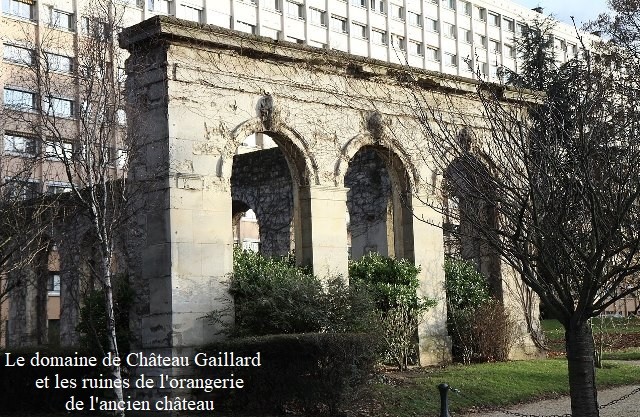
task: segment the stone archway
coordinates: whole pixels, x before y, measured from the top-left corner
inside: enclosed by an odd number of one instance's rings
[[[141,340],[141,349],[191,349],[216,338],[216,329],[200,318],[223,303],[232,303],[225,291],[225,277],[231,272],[233,240],[228,220],[232,218],[232,162],[235,149],[248,134],[263,133],[270,135],[284,154],[291,175],[296,261],[311,266],[317,276],[348,275],[347,234],[345,224],[347,190],[343,183],[348,164],[361,148],[373,150],[387,168],[392,189],[393,219],[392,247],[394,256],[410,259],[421,267],[420,293],[438,300],[438,306],[426,315],[419,329],[421,364],[444,362],[449,356],[445,304],[441,215],[428,204],[437,195],[426,179],[436,175],[420,144],[423,121],[407,110],[401,67],[354,57],[350,57],[209,27],[196,27],[158,17],[126,30],[120,42],[131,54],[127,63],[129,96],[139,113],[128,118],[135,127],[137,117],[153,123],[141,150],[143,157],[133,161],[136,180],[148,184],[145,200],[160,202],[143,210],[138,217],[137,279],[148,284],[149,299],[140,306]],[[474,81],[456,80],[459,86],[426,72],[414,75],[425,78],[424,88],[442,85],[449,94],[455,94],[471,107],[470,90]]]

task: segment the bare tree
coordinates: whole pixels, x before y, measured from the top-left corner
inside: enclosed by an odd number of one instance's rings
[[[114,308],[114,279],[116,247],[130,214],[130,196],[132,192],[127,186],[127,162],[133,152],[135,141],[127,135],[125,115],[125,99],[123,93],[125,51],[119,49],[114,36],[123,25],[125,5],[111,0],[89,1],[78,25],[80,33],[77,37],[55,29],[58,23],[52,14],[49,28],[42,31],[33,42],[31,49],[35,55],[34,64],[20,74],[18,82],[34,92],[37,102],[29,112],[15,112],[13,116],[16,122],[28,127],[33,134],[42,140],[41,151],[47,175],[65,183],[69,190],[69,203],[75,207],[88,225],[88,235],[94,240],[92,265],[88,272],[90,287],[100,290],[104,296],[104,307],[106,314],[106,329],[96,329],[96,334],[106,332],[106,344],[95,340],[103,354],[119,355]],[[122,372],[118,366],[111,366],[111,377],[120,381]],[[117,387],[114,391],[118,401],[123,399],[122,389]]]
[[[594,363],[594,345],[589,319],[601,313],[609,305],[640,288],[638,257],[640,253],[640,208],[638,204],[640,189],[640,144],[637,140],[640,117],[636,84],[585,49],[584,61],[573,61],[561,67],[545,93],[479,83],[476,96],[481,107],[471,114],[456,111],[454,100],[447,96],[432,96],[417,87],[409,90],[415,104],[414,110],[422,122],[427,153],[444,175],[441,193],[457,201],[457,210],[446,215],[456,218],[461,236],[475,243],[478,256],[494,253],[513,268],[561,322],[565,329],[572,413],[581,416],[598,416]],[[437,202],[430,205],[445,213],[448,205]],[[626,284],[624,291],[616,292],[622,283]]]
[[[21,111],[5,98],[5,105],[0,108],[0,128],[3,132],[3,143],[0,158],[0,306],[6,306],[14,291],[23,290],[30,286],[35,287],[42,283],[35,282],[37,277],[24,273],[48,248],[47,234],[50,230],[51,222],[56,216],[58,206],[55,196],[42,197],[38,183],[32,180],[33,173],[42,161],[37,151],[37,140],[35,136],[18,133],[12,118]],[[12,50],[6,45],[5,59],[12,58],[19,64],[23,64],[22,60],[33,58]],[[44,333],[39,331],[38,338]],[[0,316],[0,322],[6,321]],[[12,94],[5,92],[5,96]],[[0,309],[0,315],[4,312]]]

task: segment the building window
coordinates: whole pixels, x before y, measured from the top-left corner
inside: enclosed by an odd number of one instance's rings
[[[45,143],[45,147],[44,156],[47,158],[54,159],[62,161],[68,161],[72,159],[73,155],[73,143],[65,141],[50,140]]]
[[[39,183],[37,181],[21,180],[5,179],[5,185],[3,188],[6,194],[5,195],[10,198],[20,200],[27,200],[35,198],[39,195],[40,187]]]
[[[326,12],[318,9],[313,8],[309,8],[309,17],[310,23],[322,26],[326,26]]]
[[[115,114],[117,123],[121,125],[126,125],[127,118],[125,109],[120,108],[116,110]]]
[[[370,5],[372,11],[376,11],[379,13],[384,14],[385,12],[384,4],[384,0],[371,0]]]
[[[260,245],[260,241],[255,239],[244,238],[242,242],[242,250],[255,252],[259,252]]]
[[[447,5],[450,9],[456,10],[456,0],[448,0]]]
[[[10,153],[14,154],[18,154],[26,156],[35,156],[37,148],[36,147],[36,140],[35,138],[18,134],[10,134],[6,133],[8,134],[4,134],[4,151]]]
[[[350,1],[351,5],[361,7],[366,7],[366,0],[352,0]]]
[[[33,19],[34,17],[35,1],[31,0],[2,0],[2,9],[3,13],[17,17],[25,19]]]
[[[285,40],[290,42],[300,44],[304,44],[304,40],[302,39],[296,38],[292,36],[286,36],[286,38]]]
[[[34,51],[31,49],[23,47],[8,44],[4,44],[3,57],[4,60],[19,64],[31,66],[34,64]]]
[[[286,1],[285,4],[285,9],[286,13],[288,16],[300,19],[304,19],[304,10],[303,5],[296,2],[290,1]]]
[[[307,43],[310,47],[311,46],[318,48],[326,49],[327,47],[327,45],[325,43],[313,40],[308,40]]]
[[[488,73],[488,64],[486,63],[481,63],[480,68],[479,66],[480,74],[482,77],[486,77]]]
[[[567,50],[567,45],[565,41],[561,39],[556,38],[555,41],[555,46],[554,44],[555,49],[559,49],[564,52],[568,51]]]
[[[427,59],[431,61],[438,62],[440,59],[439,49],[437,48],[431,47],[427,47],[425,53]]]
[[[501,54],[501,48],[500,41],[491,39],[489,41],[489,51],[492,53]]]
[[[398,50],[405,51],[406,49],[406,42],[404,37],[399,35],[393,34],[391,36],[391,43],[392,47]]]
[[[56,28],[61,29],[72,31],[74,30],[73,14],[66,12],[58,10],[51,8],[49,16],[49,25]]]
[[[52,195],[56,195],[71,192],[72,189],[70,184],[69,183],[59,182],[51,182],[47,183],[47,191],[46,189],[47,194]]]
[[[482,48],[486,48],[487,46],[487,37],[483,35],[479,34],[475,34],[474,44],[478,47]]]
[[[409,53],[413,55],[422,56],[424,52],[423,49],[423,44],[419,42],[415,41],[409,41]]]
[[[337,32],[346,33],[348,32],[347,19],[343,17],[337,16],[335,16],[335,15],[331,17],[331,28],[332,30]]]
[[[576,57],[578,52],[577,45],[573,44],[568,44],[569,59],[570,58]]]
[[[97,20],[92,19],[86,16],[82,16],[80,20],[81,33],[86,36],[90,36],[101,40],[107,40],[111,38],[112,32],[108,23],[103,21]]]
[[[48,283],[48,292],[51,293],[59,294],[61,285],[60,284],[61,282],[61,278],[59,272],[51,272],[49,276]]]
[[[444,62],[445,65],[454,67],[457,66],[457,55],[455,54],[445,53],[445,57]]]
[[[43,100],[43,109],[46,114],[50,116],[70,118],[74,116],[75,110],[74,101],[67,99],[54,97],[50,97]]]
[[[151,11],[157,14],[169,15],[169,0],[148,0],[148,7],[149,11]]]
[[[466,1],[464,2],[463,3],[463,7],[462,9],[464,14],[471,17],[473,8],[471,3]]]
[[[281,39],[282,37],[282,33],[280,30],[263,26],[262,26],[260,35],[272,38],[273,39]],[[247,25],[246,30],[238,29],[236,30],[240,30],[245,31],[248,33],[254,33],[255,35],[255,26],[253,25],[245,24]],[[253,32],[248,32],[251,30]]]
[[[526,26],[524,23],[517,23],[516,26],[516,33],[517,35],[521,35],[524,33]]]
[[[352,22],[352,33],[354,37],[365,39],[367,38],[367,28],[366,26],[359,23]]]
[[[420,14],[408,11],[407,14],[407,20],[410,25],[421,27],[422,25],[422,17]]]
[[[202,21],[202,10],[199,8],[189,5],[183,4],[182,6],[183,12],[183,16],[182,16],[184,19],[199,23]]]
[[[127,165],[128,161],[128,151],[124,149],[119,149],[117,150],[116,161],[116,166],[120,169],[122,169]]]
[[[489,24],[496,27],[500,27],[500,15],[492,12],[489,12],[488,15],[488,20]]]
[[[515,58],[515,49],[512,45],[504,44],[504,53],[507,57],[511,58]]]
[[[255,25],[240,21],[236,21],[235,30],[251,34],[256,34],[256,25]],[[266,36],[268,34],[262,34]]]
[[[73,71],[73,59],[70,57],[55,54],[51,53],[45,53],[46,60],[46,64],[49,70],[57,72],[72,73]]]
[[[402,20],[404,20],[404,8],[401,6],[390,2],[389,6],[390,16],[395,19]]]
[[[377,44],[386,45],[387,43],[387,35],[386,31],[382,31],[373,29],[375,30],[372,30],[371,38],[372,42]]]
[[[471,30],[466,29],[462,28],[461,30],[460,28],[461,34],[461,40],[467,43],[472,43],[473,41],[473,35],[471,31]]]
[[[456,27],[452,24],[448,23],[444,23],[443,31],[443,35],[446,37],[456,39]]]
[[[499,75],[498,66],[496,65],[489,65],[489,75],[491,79],[496,79],[500,78]]]
[[[5,88],[4,93],[4,106],[17,110],[26,111],[31,111],[37,109],[36,102],[36,97],[35,93],[20,90]]]
[[[480,7],[476,6],[476,18],[481,21],[486,21],[487,12],[485,8]]]
[[[427,30],[433,32],[438,32],[438,21],[430,18],[427,18],[425,22],[426,31]]]
[[[506,31],[513,32],[515,31],[515,24],[514,20],[509,18],[503,17],[503,24]]]

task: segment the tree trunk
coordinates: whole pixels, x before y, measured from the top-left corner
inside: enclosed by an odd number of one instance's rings
[[[566,329],[566,350],[568,362],[569,380],[572,416],[581,417],[599,417],[599,412],[597,398],[597,391],[595,383],[594,350],[594,345],[591,328],[587,321],[580,324],[571,323]]]

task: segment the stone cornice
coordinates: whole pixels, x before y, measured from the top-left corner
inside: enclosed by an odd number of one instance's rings
[[[403,82],[413,82],[421,88],[457,94],[476,93],[479,87],[492,91],[497,96],[505,100],[535,102],[540,100],[540,94],[530,90],[521,90],[496,84],[484,83],[473,79],[392,63],[370,58],[357,56],[339,51],[322,49],[309,46],[236,31],[213,25],[205,25],[168,16],[156,16],[123,30],[119,37],[120,46],[128,50],[160,43],[190,45],[199,48],[220,48],[235,51],[240,54],[257,59],[268,59],[276,61],[299,63],[325,71],[338,71],[351,76],[364,79],[389,77]]]

